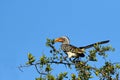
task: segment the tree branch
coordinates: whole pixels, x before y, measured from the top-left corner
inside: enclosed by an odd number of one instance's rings
[[[38,70],[40,69],[38,69],[36,64],[34,65],[37,72],[42,75],[47,75],[47,73],[43,73]]]

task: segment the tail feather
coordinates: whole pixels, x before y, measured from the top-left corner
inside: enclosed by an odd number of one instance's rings
[[[111,40],[104,40],[106,41],[102,41],[95,43],[85,46],[79,47],[81,50],[82,48],[87,49],[92,47],[96,44],[104,44],[109,42]]]

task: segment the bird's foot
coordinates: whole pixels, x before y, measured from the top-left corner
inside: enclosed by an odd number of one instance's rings
[[[79,58],[75,58],[74,57],[73,62],[76,63],[80,62],[80,59]]]
[[[67,57],[66,55],[65,57],[63,57],[65,61]]]

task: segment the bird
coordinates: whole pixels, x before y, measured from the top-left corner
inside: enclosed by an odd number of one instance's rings
[[[106,40],[95,43],[85,46],[79,47],[74,46],[70,44],[70,40],[67,36],[64,36],[57,38],[53,41],[56,43],[57,42],[61,42],[62,44],[61,43],[61,48],[66,55],[67,53],[67,57],[70,58],[74,58],[85,57],[85,53],[84,55],[86,49],[93,47],[94,47],[95,44],[104,44],[109,42],[111,40]]]

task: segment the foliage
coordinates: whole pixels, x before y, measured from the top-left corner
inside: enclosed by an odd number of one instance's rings
[[[28,63],[27,61],[26,65],[32,65],[35,60],[34,56],[30,53],[28,53]]]
[[[109,45],[107,46],[103,46],[96,44],[91,50],[90,48],[88,52],[85,52],[85,54],[89,54],[83,59],[79,58],[77,60],[73,61],[72,61],[65,57],[64,52],[63,53],[60,49],[58,50],[56,49],[54,45],[54,39],[47,39],[46,46],[51,48],[49,53],[52,55],[48,57],[45,55],[41,56],[39,60],[37,61],[35,61],[35,57],[30,53],[28,53],[28,60],[25,66],[21,66],[19,67],[24,67],[35,66],[36,71],[37,71],[39,75],[40,73],[40,77],[36,78],[36,80],[67,80],[89,80],[94,78],[97,77],[101,80],[119,80],[119,76],[120,64],[118,63],[113,63],[109,61],[108,61],[105,59],[109,57],[108,56],[107,52],[113,51],[116,50]],[[71,75],[68,74],[69,71],[61,72],[57,74],[59,75],[53,75],[52,72],[54,72],[54,68],[52,68],[52,65],[62,65],[68,68],[69,69],[74,69],[78,72],[74,73],[70,73]],[[99,58],[102,57],[103,59],[103,64],[104,65],[100,66],[95,65],[96,63],[99,63]],[[90,62],[92,62],[95,64],[90,64]]]

